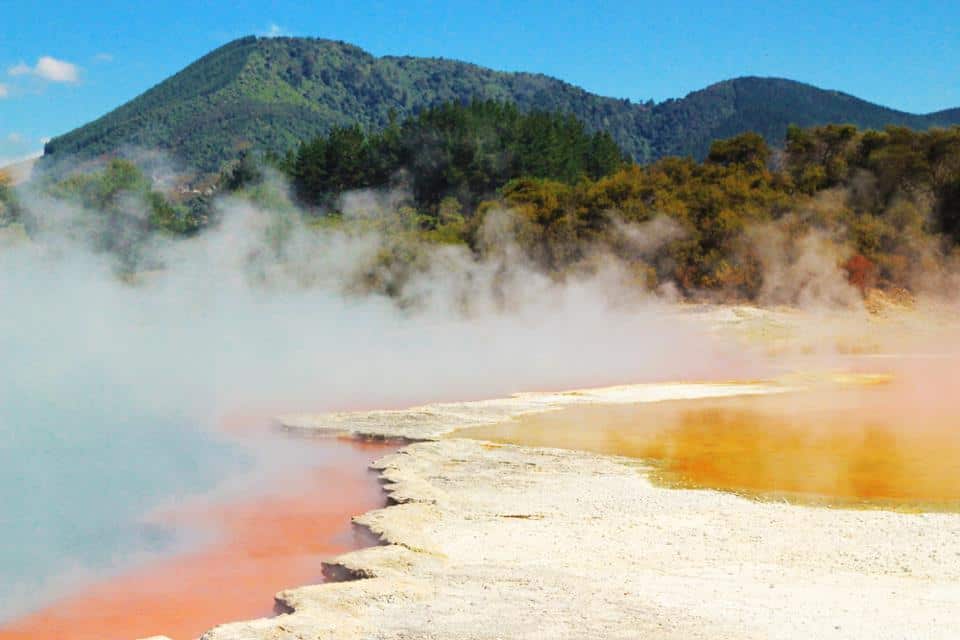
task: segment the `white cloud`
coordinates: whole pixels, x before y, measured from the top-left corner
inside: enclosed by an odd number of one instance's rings
[[[99,53],[94,56],[94,62],[106,63],[114,61],[113,55],[108,53]]]
[[[9,88],[7,85],[0,83],[0,100],[9,96]]]
[[[75,64],[48,56],[43,56],[38,59],[36,65],[32,67],[22,62],[8,69],[8,75],[16,76],[32,75],[50,82],[63,83],[75,83],[79,81],[79,67]]]
[[[30,66],[22,62],[8,69],[8,73],[12,76],[19,76],[31,74],[33,70]]]
[[[51,139],[50,137],[41,137],[40,139],[40,143],[44,145],[45,145],[52,140]]]
[[[8,134],[6,138],[7,141],[12,144],[19,144],[23,142],[25,138],[21,134],[16,132],[11,132],[13,133]]]
[[[74,64],[64,61],[58,60],[49,56],[44,56],[39,59],[34,71],[38,76],[52,82],[74,83],[79,80],[79,68]]]

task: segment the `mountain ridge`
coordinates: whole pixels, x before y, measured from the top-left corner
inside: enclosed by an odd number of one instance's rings
[[[119,153],[128,148],[160,149],[200,171],[213,172],[247,148],[282,154],[302,141],[324,133],[334,126],[357,124],[369,129],[383,128],[392,117],[403,117],[444,102],[490,99],[514,102],[522,109],[571,112],[591,130],[606,130],[636,161],[645,162],[669,155],[691,155],[702,159],[713,140],[752,129],[774,144],[780,144],[788,124],[804,126],[840,122],[871,128],[894,124],[920,129],[960,124],[960,107],[926,114],[913,114],[883,107],[839,91],[822,89],[788,79],[747,76],[720,81],[680,98],[652,104],[596,95],[571,83],[539,73],[499,71],[457,60],[403,56],[376,56],[346,42],[311,38],[261,38],[249,36],[217,48],[135,98],[95,120],[46,143],[45,164],[63,157],[89,158]]]

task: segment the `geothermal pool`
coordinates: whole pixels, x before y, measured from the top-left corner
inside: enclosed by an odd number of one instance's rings
[[[761,498],[846,507],[888,508],[910,511],[960,510],[960,430],[949,397],[943,402],[927,402],[912,393],[911,382],[879,376],[854,376],[844,381],[785,393],[614,405],[583,405],[542,413],[527,414],[509,422],[457,431],[454,436],[529,446],[567,448],[642,459],[652,464],[651,479],[669,487],[716,489]]]
[[[57,548],[45,539],[19,542],[40,556],[46,550],[65,572],[86,558],[85,572],[66,583],[70,587],[52,591],[49,582],[68,579],[53,566],[21,564],[18,574],[5,574],[6,589],[15,595],[33,594],[33,601],[20,600],[17,613],[0,626],[1,640],[122,640],[164,634],[176,640],[189,640],[223,621],[272,615],[273,594],[286,587],[323,581],[322,560],[375,542],[370,536],[351,527],[350,517],[383,505],[384,497],[374,474],[367,469],[371,461],[397,447],[330,437],[309,437],[259,429],[247,429],[236,437],[254,447],[263,460],[238,478],[221,478],[222,488],[208,495],[180,495],[176,506],[156,508],[137,519],[134,505],[115,503],[124,510],[98,522],[84,519],[82,511],[97,499],[95,495],[75,506],[75,526],[61,521],[58,533],[83,537],[90,549]],[[151,530],[160,539],[148,555],[123,553],[143,541],[122,531],[98,541],[87,530],[98,523],[108,535],[112,525]],[[43,513],[58,512],[48,502]]]
[[[83,389],[88,402],[79,402],[76,395],[36,397],[24,391],[7,387],[0,391],[0,624],[107,573],[154,556],[161,556],[188,545],[190,541],[171,528],[142,518],[150,510],[185,497],[209,492],[225,477],[250,470],[254,460],[243,448],[213,432],[197,428],[188,420],[148,410],[134,410],[105,390]],[[0,375],[2,381],[25,383],[22,377]]]

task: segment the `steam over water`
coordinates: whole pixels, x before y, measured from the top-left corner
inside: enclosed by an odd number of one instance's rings
[[[69,587],[190,543],[147,518],[153,509],[251,477],[270,482],[262,473],[292,455],[289,447],[274,448],[267,442],[228,438],[218,431],[225,415],[401,406],[439,400],[492,397],[526,389],[565,388],[642,380],[709,377],[717,363],[737,361],[647,301],[628,302],[603,278],[561,286],[515,268],[484,271],[445,253],[414,287],[424,302],[415,309],[401,309],[392,299],[344,294],[344,282],[358,256],[369,255],[376,239],[293,233],[281,258],[257,262],[267,214],[250,209],[231,212],[224,228],[188,241],[150,247],[157,269],[140,271],[134,283],[117,278],[111,256],[93,254],[73,238],[56,235],[0,248],[0,475],[0,620],[42,605]],[[468,313],[449,304],[467,294],[473,305]]]
[[[38,397],[34,388],[29,393],[4,374],[0,396],[0,506],[0,621],[44,602],[35,600],[37,594],[62,592],[94,576],[157,553],[170,552],[187,542],[163,526],[140,521],[150,508],[192,493],[208,490],[226,474],[250,465],[237,446],[227,444],[191,422],[187,417],[147,411],[126,401],[122,395],[88,379],[77,378],[73,388],[50,389],[52,395]]]
[[[65,590],[195,542],[154,519],[155,510],[203,493],[248,496],[271,484],[275,470],[316,463],[316,450],[223,431],[226,417],[405,406],[435,401],[483,399],[523,391],[574,388],[632,382],[756,379],[778,376],[792,369],[778,341],[790,327],[760,324],[745,331],[771,350],[766,357],[703,326],[697,315],[652,298],[600,254],[593,272],[557,282],[530,268],[496,228],[486,229],[487,257],[477,261],[465,247],[425,246],[417,268],[393,299],[370,293],[361,284],[382,277],[383,233],[306,229],[295,218],[234,202],[221,203],[224,224],[193,238],[172,242],[153,237],[137,251],[141,262],[118,278],[116,255],[91,252],[88,235],[104,231],[75,224],[82,214],[43,201],[32,208],[49,213],[32,240],[0,245],[0,621],[46,605]],[[914,406],[931,406],[951,416],[957,395],[956,359],[933,369],[925,365],[894,400],[910,425]],[[932,336],[894,329],[883,337],[859,315],[850,327],[861,338],[911,351],[956,342],[954,330]],[[837,325],[815,320],[783,343],[802,338],[801,353],[833,354],[848,349],[836,335]],[[650,227],[637,231],[654,243],[659,232]]]

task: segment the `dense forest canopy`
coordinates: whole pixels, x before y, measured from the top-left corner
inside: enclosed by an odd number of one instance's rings
[[[960,123],[960,109],[922,115],[899,112],[843,94],[784,79],[749,77],[723,81],[679,99],[657,104],[598,96],[562,81],[539,74],[500,72],[463,62],[433,58],[375,56],[347,43],[307,38],[244,38],[222,46],[129,102],[89,124],[55,138],[46,145],[44,163],[49,166],[73,157],[88,159],[142,150],[162,150],[185,169],[215,174],[245,151],[282,154],[299,142],[328,134],[331,130],[356,125],[368,133],[387,128],[392,113],[400,120],[437,105],[485,100],[514,103],[521,111],[546,111],[573,115],[591,132],[604,131],[635,161],[643,163],[673,155],[704,159],[713,140],[753,130],[778,147],[788,124],[806,126],[851,122],[859,127],[880,129],[891,124],[919,129]]]
[[[363,286],[392,295],[402,290],[403,276],[418,268],[424,251],[435,241],[458,245],[481,261],[489,249],[483,238],[492,219],[506,220],[512,242],[530,264],[554,279],[594,269],[599,255],[620,264],[640,288],[673,287],[680,295],[795,303],[805,295],[832,295],[812,263],[832,269],[865,292],[874,288],[917,290],[931,285],[937,274],[953,273],[960,242],[960,126],[919,131],[897,126],[865,131],[852,125],[790,126],[780,148],[772,148],[760,134],[750,132],[713,142],[703,161],[672,156],[644,165],[633,163],[607,133],[591,133],[587,125],[559,112],[525,111],[506,102],[482,101],[441,105],[400,120],[393,114],[383,130],[346,126],[303,140],[283,157],[249,152],[228,166],[219,181],[221,191],[302,218],[309,227],[349,229],[356,221],[341,215],[346,197],[358,189],[397,194],[379,220],[386,240]],[[94,249],[119,254],[126,269],[137,270],[144,240],[157,231],[172,237],[192,234],[218,221],[223,212],[208,198],[161,191],[129,160],[112,160],[105,168],[61,177],[49,173],[38,181],[45,193],[80,207]],[[10,187],[0,181],[0,225],[20,218],[29,230],[38,224]],[[276,171],[286,174],[294,201],[277,190]],[[790,278],[776,278],[777,270],[791,272]]]
[[[502,190],[502,200],[523,215],[523,222],[532,226],[530,251],[545,258],[552,269],[570,268],[589,255],[583,250],[602,243],[645,274],[648,284],[672,282],[688,293],[711,290],[736,299],[754,299],[767,294],[779,302],[795,302],[770,290],[769,261],[800,261],[811,237],[828,249],[859,287],[918,287],[938,268],[951,260],[960,237],[960,127],[919,132],[892,126],[883,131],[860,131],[850,125],[830,125],[808,129],[791,128],[777,169],[770,166],[771,150],[760,136],[750,133],[714,143],[705,162],[670,157],[646,166],[631,165],[598,180],[586,180],[573,185],[541,180],[515,180]],[[643,223],[664,217],[676,226],[678,233],[649,254],[637,256],[622,241],[622,222]],[[572,230],[578,242],[567,242]]]
[[[514,105],[485,100],[465,106],[450,104],[428,109],[400,124],[394,121],[383,131],[367,135],[357,126],[337,128],[302,145],[286,163],[298,196],[308,206],[335,206],[341,192],[369,187],[395,186],[408,188],[417,206],[425,210],[435,210],[444,198],[455,200],[458,206],[472,212],[481,199],[496,195],[496,190],[511,179],[522,177],[548,178],[571,184],[584,177],[595,179],[609,174],[628,161],[608,133],[588,133],[583,124],[571,116],[537,111],[523,114]]]

